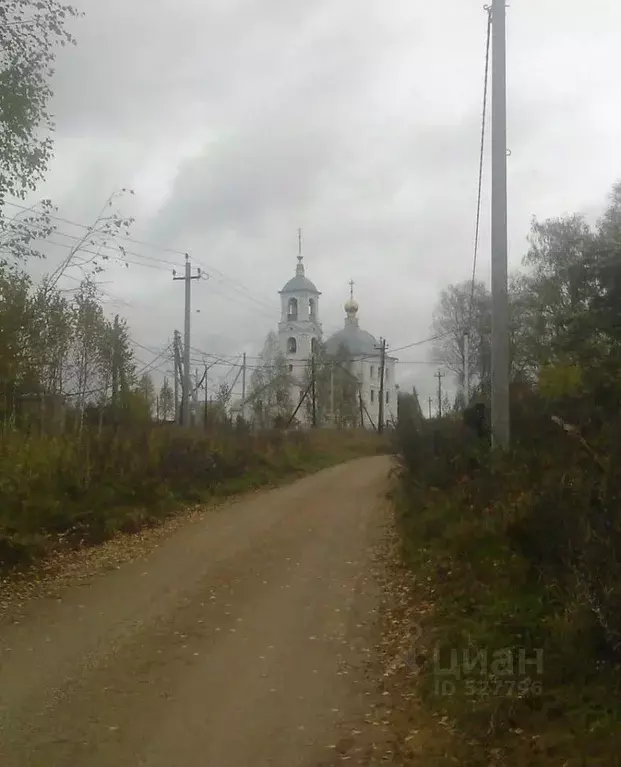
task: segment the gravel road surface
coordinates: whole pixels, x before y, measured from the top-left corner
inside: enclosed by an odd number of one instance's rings
[[[384,528],[389,458],[364,458],[329,469],[286,486],[229,503],[181,527],[146,554],[84,584],[67,587],[58,599],[34,599],[17,621],[0,624],[0,765],[15,767],[316,767],[346,761],[355,765],[356,723],[368,718],[369,691],[363,675],[379,596],[369,562]]]

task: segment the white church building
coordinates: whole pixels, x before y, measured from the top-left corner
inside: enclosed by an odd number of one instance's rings
[[[292,381],[292,400],[296,405],[303,393],[308,363],[319,342],[324,341],[319,312],[319,298],[321,294],[312,281],[306,277],[302,256],[300,252],[295,274],[279,292],[281,299],[281,317],[278,327],[279,347],[285,358]],[[377,428],[380,415],[381,346],[374,336],[360,327],[357,314],[359,306],[353,298],[353,283],[349,283],[352,287],[349,300],[344,304],[345,314],[344,326],[325,341],[326,352],[333,358],[344,347],[348,354],[351,373],[356,377],[362,402],[362,415],[364,428]],[[384,405],[383,416],[384,424],[396,423],[398,388],[395,375],[397,359],[386,354],[384,365]],[[305,422],[306,409],[302,407],[298,413],[299,420]]]

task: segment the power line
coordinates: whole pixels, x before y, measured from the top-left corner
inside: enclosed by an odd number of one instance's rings
[[[220,270],[214,267],[208,267],[199,261],[194,260],[195,263],[202,268],[205,273],[214,273],[220,275],[220,279],[229,283],[237,289],[245,292],[244,298],[248,300],[252,300],[258,303],[264,303],[256,298],[256,294],[247,288],[240,282],[231,278]],[[146,247],[162,252],[176,255],[185,258],[188,252],[162,246],[127,235],[120,234],[115,234],[115,238],[119,240]],[[87,230],[92,227],[54,214],[47,214],[51,219],[59,221]],[[31,209],[12,202],[5,203],[17,208],[26,211]],[[266,299],[265,306],[267,307],[268,303]],[[140,257],[148,258],[145,255]]]
[[[429,343],[434,341],[439,340],[451,334],[451,332],[445,332],[447,333],[438,334],[425,339],[408,344],[391,350],[392,353],[402,351],[411,348]]]
[[[169,271],[168,269],[157,264],[146,263],[142,263],[123,257],[123,261],[129,264],[156,269],[160,271]],[[84,247],[79,247],[75,253],[76,257],[79,253],[84,253],[98,257],[105,261],[109,260],[109,257],[102,255],[100,251],[94,251]],[[47,242],[58,247],[65,248],[70,250],[74,247],[68,243],[57,242],[51,239],[47,238]],[[76,265],[81,266],[85,266],[93,262],[93,259],[87,260],[77,261]]]
[[[165,355],[170,351],[172,343],[169,343],[163,350],[158,353],[150,363],[144,364],[143,368],[136,371],[136,375],[141,375],[147,372],[152,369],[160,370],[158,372],[165,372],[159,369],[160,366],[156,366],[156,363]]]
[[[492,19],[491,7],[486,7],[488,17],[487,22],[486,45],[484,76],[483,99],[481,129],[480,148],[477,201],[472,274],[469,313],[467,330],[469,329],[472,321],[478,250],[480,234],[480,223],[482,200],[482,189],[485,137],[489,72]]]
[[[120,261],[127,264],[164,271],[169,271],[164,266],[179,266],[176,262],[156,258],[117,246],[105,244],[98,244],[97,248],[116,252]],[[234,285],[227,285],[223,279],[216,278],[218,284],[222,285],[226,289],[236,291],[245,302],[251,301],[258,308],[253,311],[258,311],[265,316],[274,317],[274,310],[267,308],[267,304],[252,296],[243,294],[241,290]],[[111,257],[105,254],[91,250],[85,247],[80,247],[76,252],[76,256],[80,253],[86,253],[96,258],[98,257],[105,261],[109,261]],[[67,243],[59,242],[47,237],[45,241],[58,247],[71,249],[72,245]],[[80,241],[81,238],[55,229],[53,234],[66,237],[71,240]],[[225,294],[217,290],[214,285],[215,292],[239,303],[239,297]],[[76,265],[83,266],[92,263],[94,259],[82,261],[75,261]],[[126,257],[132,255],[145,261],[151,261],[155,263],[144,263]]]
[[[149,256],[126,248],[122,246],[104,243],[102,243],[97,246],[104,250],[113,251],[124,256],[127,254],[131,255],[168,266],[178,267],[179,263],[174,261],[157,258],[153,256]],[[64,237],[70,240],[79,242],[82,238],[76,235],[71,234],[55,228],[52,234]],[[68,247],[67,245],[51,241],[49,237],[42,241],[51,243],[62,247]],[[80,251],[84,250],[81,247]],[[115,237],[117,235],[110,235]],[[89,243],[94,245],[96,243]]]

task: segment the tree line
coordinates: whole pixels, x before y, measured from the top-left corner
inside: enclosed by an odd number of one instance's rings
[[[593,388],[608,401],[617,396],[621,356],[620,300],[621,296],[621,185],[621,181],[614,185],[602,216],[592,226],[581,213],[531,222],[529,246],[521,268],[509,277],[510,323],[510,365],[513,388],[537,384],[544,391],[569,394]],[[460,387],[456,405],[462,409],[465,371],[465,332],[469,335],[469,388],[475,397],[488,399],[490,390],[491,364],[491,296],[484,283],[468,281],[448,286],[442,293],[435,309],[432,330],[437,339],[431,358],[454,374]]]

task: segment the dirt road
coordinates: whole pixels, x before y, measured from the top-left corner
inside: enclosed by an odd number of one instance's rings
[[[17,624],[0,627],[0,764],[14,767],[315,767],[338,761],[356,738],[351,729],[369,710],[362,669],[369,644],[369,632],[378,595],[368,566],[374,544],[383,531],[388,458],[364,458],[235,503],[227,503],[204,518],[185,525],[145,557],[102,575],[87,585],[70,587],[59,600],[37,600]]]

